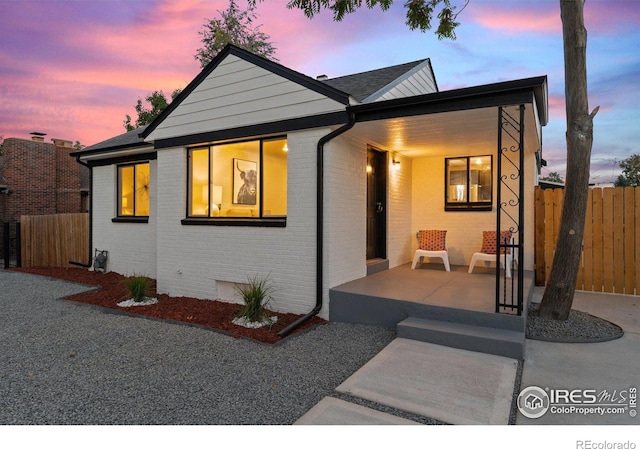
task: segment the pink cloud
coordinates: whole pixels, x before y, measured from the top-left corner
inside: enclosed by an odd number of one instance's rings
[[[493,30],[502,31],[508,34],[528,32],[551,33],[562,33],[562,27],[559,0],[549,2],[523,2],[485,1],[481,2],[471,1],[459,18],[464,26],[466,17],[485,27]],[[640,10],[636,1],[622,0],[611,0],[607,1],[585,1],[584,14],[585,26],[589,32],[596,32],[600,34],[621,35],[631,28],[636,28],[640,20]]]
[[[468,7],[469,11],[465,10],[459,18],[463,22],[468,17],[482,26],[494,30],[501,31],[508,34],[537,32],[542,33],[558,33],[562,30],[559,7],[559,2],[539,4],[531,2],[522,2],[510,4],[506,2],[493,2],[489,3],[472,1]]]

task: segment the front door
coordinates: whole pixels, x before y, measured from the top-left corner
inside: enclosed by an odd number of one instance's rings
[[[387,183],[387,153],[368,147],[367,164],[367,245],[366,256],[367,260],[386,258],[386,205]]]

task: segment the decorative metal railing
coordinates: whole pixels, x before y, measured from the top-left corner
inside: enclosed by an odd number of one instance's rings
[[[497,192],[496,235],[499,236],[496,266],[502,265],[505,270],[496,269],[496,312],[521,315],[523,311],[523,299],[524,291],[523,284],[524,204],[524,115],[525,105],[510,107],[499,107],[498,118]],[[504,239],[501,231],[510,231],[510,237]]]

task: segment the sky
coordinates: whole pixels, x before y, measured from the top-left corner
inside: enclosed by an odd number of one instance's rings
[[[205,23],[227,8],[227,0],[39,0],[0,0],[0,136],[30,139],[30,132],[45,132],[47,141],[53,138],[69,140],[89,146],[125,132],[123,122],[127,113],[135,119],[135,103],[155,90],[162,90],[168,97],[175,88],[184,88],[201,70],[194,56],[201,44],[199,32]],[[440,91],[544,75],[548,77],[550,122],[543,130],[543,157],[548,163],[541,175],[556,171],[564,178],[566,161],[563,42],[559,0],[472,0],[460,14],[456,40],[438,40],[432,31],[411,31],[405,24],[404,0],[397,0],[389,11],[364,8],[336,23],[328,11],[308,20],[301,11],[286,9],[287,0],[266,0],[258,4],[256,22],[276,48],[277,62],[313,78],[324,73],[332,78],[430,57]],[[601,106],[595,118],[590,181],[600,185],[612,182],[620,174],[619,161],[640,152],[640,0],[586,0],[584,12],[587,31],[587,72],[590,109]],[[241,9],[246,7],[246,0],[236,0]],[[462,7],[464,0],[453,0]]]

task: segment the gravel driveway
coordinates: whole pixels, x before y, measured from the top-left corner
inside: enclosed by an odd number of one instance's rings
[[[274,347],[231,337],[209,330],[104,312],[99,309],[58,299],[87,289],[83,286],[38,276],[0,270],[0,425],[19,424],[291,424],[393,340],[396,332],[385,328],[337,323],[318,327]]]

